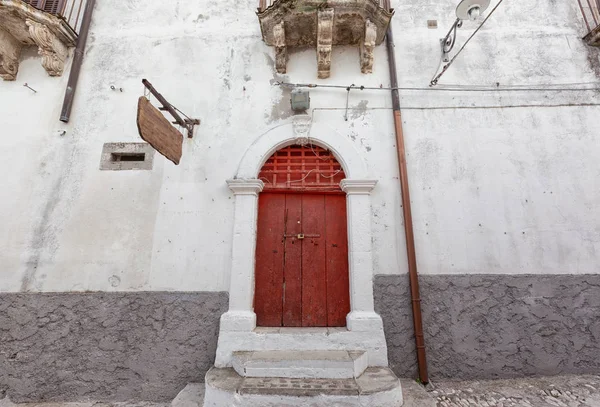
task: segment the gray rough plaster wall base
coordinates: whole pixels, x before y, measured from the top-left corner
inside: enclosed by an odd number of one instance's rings
[[[0,399],[5,392],[14,402],[37,401],[71,401],[94,400],[127,401],[135,400],[170,401],[190,382],[203,382],[206,371],[213,365],[218,336],[219,318],[227,309],[228,293],[197,292],[189,293],[140,292],[136,293],[62,293],[0,294]]]
[[[422,275],[420,279],[424,328],[429,370],[431,378],[477,379],[506,378],[538,375],[600,373],[600,275]],[[376,310],[383,318],[391,367],[397,375],[415,377],[417,372],[408,279],[408,275],[377,275],[375,279],[375,294]]]

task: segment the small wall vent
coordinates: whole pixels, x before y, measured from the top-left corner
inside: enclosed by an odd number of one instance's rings
[[[111,156],[113,162],[141,162],[145,161],[145,153],[112,153]]]
[[[100,170],[151,170],[153,166],[154,149],[147,143],[105,143],[103,148],[100,166]]]

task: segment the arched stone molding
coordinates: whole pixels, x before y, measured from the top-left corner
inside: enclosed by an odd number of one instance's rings
[[[310,128],[310,142],[333,152],[337,160],[341,164],[348,179],[370,179],[366,163],[353,144],[347,137],[326,124],[313,122]],[[263,165],[269,157],[279,149],[296,143],[296,139],[293,122],[289,122],[275,127],[264,133],[252,143],[242,158],[235,179],[255,179]]]
[[[235,196],[229,309],[221,318],[219,339],[215,365],[219,367],[230,366],[232,352],[240,350],[283,350],[301,347],[314,350],[339,349],[364,349],[369,352],[369,366],[387,366],[387,351],[381,318],[374,310],[371,211],[370,193],[378,182],[371,179],[365,162],[350,140],[326,125],[314,123],[310,129],[310,142],[332,151],[342,166],[347,178],[342,181],[340,186],[347,195],[350,295],[351,312],[347,316],[347,331],[336,331],[334,335],[317,333],[313,336],[303,336],[302,340],[294,339],[294,335],[286,335],[278,339],[256,331],[256,315],[253,310],[258,201],[258,194],[262,191],[264,183],[256,178],[263,165],[274,152],[297,142],[298,137],[295,133],[293,123],[285,123],[264,133],[249,147],[242,159],[235,178],[226,182]]]

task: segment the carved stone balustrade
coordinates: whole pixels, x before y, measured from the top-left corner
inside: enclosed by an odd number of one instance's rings
[[[0,0],[0,76],[5,80],[15,80],[18,72],[21,51],[23,47],[36,46],[39,54],[42,58],[42,65],[50,76],[58,76],[62,75],[69,48],[75,46],[77,36],[65,20],[55,15],[41,11],[19,0]]]
[[[372,73],[374,47],[382,43],[394,12],[382,2],[378,0],[275,0],[267,7],[259,7],[257,14],[260,22],[263,38],[267,45],[275,47],[277,73],[286,73],[288,48],[301,47],[315,47],[317,52],[318,70],[318,78],[329,78],[330,72],[332,47],[339,45],[354,45],[359,47],[361,71],[365,73]]]

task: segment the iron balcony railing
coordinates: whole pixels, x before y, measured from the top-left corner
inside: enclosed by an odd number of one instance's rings
[[[261,12],[275,3],[276,0],[259,0],[259,2],[258,11]],[[385,10],[390,11],[391,9],[390,4],[390,0],[369,0],[367,1],[371,1],[374,3],[378,3],[380,7],[384,8]]]
[[[87,0],[23,0],[23,2],[28,4],[35,8],[50,14],[55,15],[65,20],[72,30],[77,34],[79,34],[84,10]]]
[[[587,29],[586,34],[590,33],[600,25],[600,0],[577,0]]]

